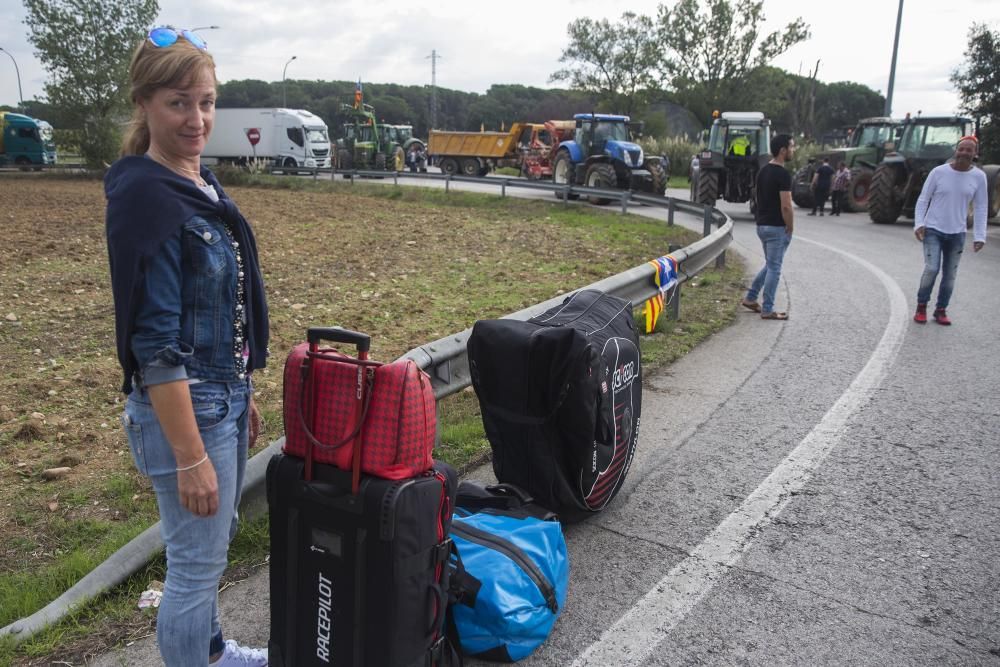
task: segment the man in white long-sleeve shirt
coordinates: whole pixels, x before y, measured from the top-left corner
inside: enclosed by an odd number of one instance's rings
[[[974,251],[978,252],[985,245],[988,199],[986,174],[972,164],[978,148],[977,138],[967,135],[959,141],[953,160],[932,170],[925,181],[915,209],[915,237],[923,243],[925,265],[917,295],[917,309],[913,319],[919,324],[927,323],[927,307],[934,284],[940,270],[942,275],[933,316],[936,322],[943,325],[952,324],[946,312],[954,287],[958,267],[964,247],[969,203],[973,201],[974,217]]]

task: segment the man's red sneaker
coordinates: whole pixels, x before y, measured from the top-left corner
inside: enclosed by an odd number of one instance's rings
[[[927,323],[927,311],[926,313],[927,305],[925,304],[918,304],[913,320],[918,323],[923,324]]]
[[[946,313],[945,309],[939,308],[934,311],[933,316],[936,322],[941,325],[950,325],[952,324]]]

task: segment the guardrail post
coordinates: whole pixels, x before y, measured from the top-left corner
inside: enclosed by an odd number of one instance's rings
[[[506,195],[506,191],[507,181],[506,179],[502,181],[501,186],[501,197],[505,197]]]
[[[314,168],[313,171],[313,178],[314,182],[317,180],[318,176],[318,168]]]
[[[725,263],[725,254],[726,252],[724,248],[723,250],[716,258],[715,265],[717,269],[724,269],[726,264]],[[716,226],[720,229],[724,221],[720,220]]]
[[[712,216],[712,207],[706,204],[704,207],[703,222],[704,220],[703,229],[703,236],[706,237],[711,234]]]
[[[450,190],[450,183],[452,176],[451,174],[447,174],[446,177],[446,192],[447,194]]]
[[[564,188],[563,193],[563,198],[564,207],[568,207],[569,203],[569,198],[571,186],[567,184]]]
[[[679,281],[674,286],[669,301],[669,305],[668,318],[675,321],[679,321],[680,310],[681,284]],[[668,244],[668,252],[672,253],[682,248],[677,244]]]
[[[675,200],[671,196],[668,200],[668,211],[667,222],[668,226],[674,226],[675,206]]]
[[[621,206],[621,214],[624,215],[627,213],[628,202],[630,198],[631,194],[631,190],[625,190],[620,198]]]
[[[394,186],[398,186],[398,178],[399,172],[398,172],[394,170],[393,172],[394,182]]]

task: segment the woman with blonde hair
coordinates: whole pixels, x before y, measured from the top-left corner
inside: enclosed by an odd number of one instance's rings
[[[227,564],[228,546],[237,529],[237,512],[247,456],[259,433],[260,417],[253,400],[252,371],[266,365],[268,335],[268,312],[253,231],[211,172],[200,164],[200,156],[213,126],[216,94],[215,64],[202,39],[191,31],[157,26],[136,49],[129,68],[134,115],[123,144],[122,155],[105,176],[107,203],[106,225],[114,302],[117,351],[123,374],[122,390],[128,395],[122,420],[137,469],[150,479],[156,495],[167,558],[167,575],[157,619],[157,643],[166,666],[223,665],[266,666],[266,650],[246,648],[223,638],[218,609],[218,584]]]

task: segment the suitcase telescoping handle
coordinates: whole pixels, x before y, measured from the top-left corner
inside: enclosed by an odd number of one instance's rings
[[[366,359],[370,347],[371,339],[369,335],[364,333],[358,332],[337,327],[310,327],[307,332],[307,338],[310,348],[314,350],[320,341],[329,341],[350,344],[354,344],[357,348],[359,354],[359,358]]]

